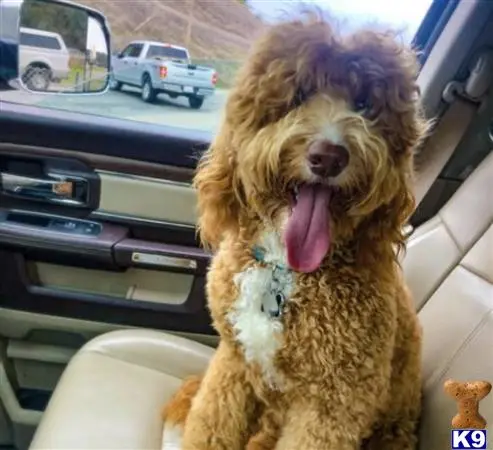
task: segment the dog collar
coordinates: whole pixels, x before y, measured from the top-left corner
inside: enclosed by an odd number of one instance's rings
[[[252,252],[254,259],[258,262],[266,265],[270,265],[277,269],[288,272],[290,272],[290,270],[287,266],[282,264],[276,263],[267,262],[265,258],[265,249],[262,249],[264,248],[258,246],[254,246]]]

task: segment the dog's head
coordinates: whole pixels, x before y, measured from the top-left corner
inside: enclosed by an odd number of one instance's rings
[[[412,153],[427,128],[417,104],[417,62],[414,52],[398,43],[392,34],[362,31],[343,38],[337,35],[327,22],[318,17],[276,25],[254,45],[251,55],[241,70],[227,103],[225,118],[219,134],[200,162],[195,180],[198,191],[200,233],[203,241],[215,247],[227,233],[237,233],[246,227],[267,223],[277,228],[284,238],[290,266],[297,271],[310,272],[318,268],[331,247],[359,237],[401,245],[404,240],[402,229],[414,207],[412,189]]]

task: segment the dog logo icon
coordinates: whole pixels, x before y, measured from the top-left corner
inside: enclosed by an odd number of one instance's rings
[[[447,394],[456,400],[458,412],[453,418],[451,424],[452,429],[451,444],[452,450],[473,449],[486,449],[487,441],[486,419],[479,412],[479,402],[489,394],[492,388],[491,383],[484,381],[462,382],[454,380],[447,380],[444,384],[444,389]]]

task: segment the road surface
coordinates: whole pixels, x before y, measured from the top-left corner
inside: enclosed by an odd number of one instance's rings
[[[78,112],[166,125],[213,132],[217,129],[225,102],[227,94],[226,90],[217,89],[214,95],[206,99],[200,111],[190,109],[186,98],[171,99],[163,94],[158,97],[155,104],[147,104],[141,100],[139,90],[125,86],[121,92],[109,91],[103,94],[35,94],[23,91],[0,91],[0,99],[7,101]]]

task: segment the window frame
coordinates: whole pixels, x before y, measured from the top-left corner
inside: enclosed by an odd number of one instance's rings
[[[432,49],[456,8],[461,0],[433,0],[427,12],[423,18],[420,25],[417,30],[411,43],[412,46],[419,51],[419,59],[421,66],[425,63]]]

